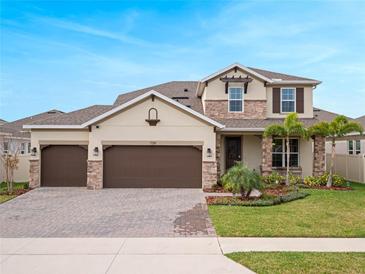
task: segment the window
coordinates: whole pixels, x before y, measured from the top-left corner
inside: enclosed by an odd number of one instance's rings
[[[31,144],[29,141],[28,146],[27,153],[30,154],[31,152]]]
[[[7,142],[3,142],[3,150],[4,154],[7,154],[9,150],[9,143]]]
[[[21,154],[25,154],[26,148],[26,143],[21,143],[20,155]]]
[[[296,102],[295,93],[295,88],[281,88],[281,112],[285,113],[294,112],[295,112],[295,100]]]
[[[356,155],[361,153],[361,144],[360,140],[349,140],[348,143],[348,154],[352,155],[356,154]]]
[[[287,164],[286,157],[286,143],[285,139],[274,139],[273,142],[272,163],[272,167],[287,167],[286,162]],[[289,143],[290,145],[290,167],[298,167],[299,165],[299,140],[297,139],[290,139]]]
[[[229,87],[229,111],[232,112],[242,112],[243,110],[243,99],[242,88],[235,88],[231,87],[230,89]]]

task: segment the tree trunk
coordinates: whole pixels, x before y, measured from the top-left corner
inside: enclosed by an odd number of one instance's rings
[[[327,187],[331,187],[332,185],[334,170],[334,166],[335,150],[336,143],[335,142],[335,138],[332,138],[331,155],[330,170],[327,183],[326,185]]]
[[[287,159],[286,168],[286,182],[285,182],[288,187],[290,185],[289,178],[289,172],[290,168],[289,170],[290,162],[290,150],[289,135],[286,140],[286,161]]]

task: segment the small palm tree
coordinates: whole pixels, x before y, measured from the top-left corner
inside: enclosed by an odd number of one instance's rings
[[[227,171],[227,172],[222,178],[222,183],[224,188],[233,192],[234,193],[240,193],[242,197],[248,197],[253,189],[262,189],[261,180],[259,174],[255,171],[251,170],[245,165],[241,163],[237,163]]]
[[[289,176],[290,156],[290,137],[297,137],[308,138],[307,131],[301,122],[300,122],[296,113],[289,113],[286,117],[282,125],[277,124],[271,125],[266,128],[264,132],[264,137],[280,137],[285,138],[286,146],[286,178],[285,182],[287,186],[290,184]]]
[[[332,187],[335,152],[336,142],[336,138],[342,137],[350,133],[357,132],[360,134],[362,134],[364,130],[360,124],[356,122],[350,122],[344,115],[339,115],[330,122],[323,121],[318,123],[314,125],[309,128],[309,134],[312,136],[316,136],[314,135],[330,138],[331,142],[331,154],[330,171],[327,183],[327,187]]]

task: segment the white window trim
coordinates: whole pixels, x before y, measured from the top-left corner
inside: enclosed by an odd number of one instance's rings
[[[282,111],[282,103],[283,101],[282,94],[282,90],[285,89],[293,89],[294,91],[294,99],[292,100],[284,100],[285,101],[290,101],[288,102],[294,101],[294,111],[292,112],[296,113],[296,88],[294,87],[284,87],[280,88],[280,113],[293,113],[291,112],[286,112]]]
[[[244,111],[244,89],[240,86],[232,86],[228,87],[228,112],[231,113],[243,113]],[[231,111],[230,108],[230,101],[241,101],[238,99],[230,99],[230,89],[233,88],[237,88],[241,89],[242,99],[241,98],[242,104],[242,110],[240,111]]]
[[[347,145],[347,151],[348,155],[357,155],[361,154],[361,140],[348,140]],[[356,143],[359,142],[360,146],[358,150],[356,144]],[[352,145],[352,149],[350,149],[350,142]]]
[[[273,168],[286,168],[285,164],[286,158],[286,147],[285,142],[286,138],[273,138],[276,139],[280,139],[282,140],[283,150],[282,152],[272,152],[272,154],[282,154],[282,166],[280,167],[274,167],[273,165]],[[298,154],[298,166],[294,166],[290,168],[295,168],[300,167],[300,139],[298,138],[292,137],[288,139],[297,139],[298,141],[298,152],[290,152],[290,154]]]

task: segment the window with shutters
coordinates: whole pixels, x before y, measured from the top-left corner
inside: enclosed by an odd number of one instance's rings
[[[296,112],[295,107],[296,109],[296,89],[294,88],[284,87],[286,88],[281,88],[281,112],[284,113]]]
[[[242,88],[236,87],[230,87],[228,93],[229,91],[229,112],[242,112],[243,110],[243,95]]]

